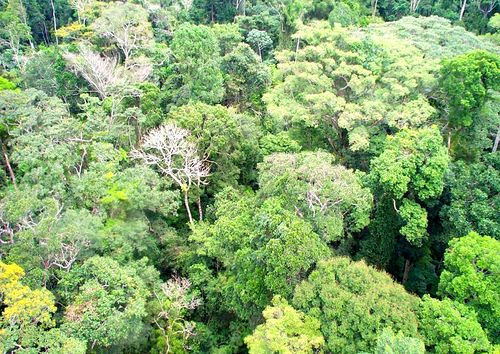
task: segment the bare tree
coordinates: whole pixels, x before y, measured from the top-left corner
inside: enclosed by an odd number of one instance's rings
[[[118,58],[102,56],[98,53],[91,50],[85,45],[81,44],[79,49],[79,53],[72,53],[68,52],[63,55],[74,72],[83,77],[99,95],[102,98],[110,96],[118,87],[133,83],[142,82],[148,78],[152,71],[152,65],[148,58],[140,56],[131,60],[127,68],[118,64]]]
[[[124,79],[116,57],[103,57],[97,53],[92,51],[87,46],[81,45],[78,54],[72,53],[65,53],[64,56],[74,72],[82,76],[102,98],[108,97],[110,95],[112,87],[120,83]]]
[[[170,177],[181,190],[184,196],[184,203],[191,224],[193,224],[193,220],[189,204],[188,194],[193,185],[198,187],[207,183],[206,179],[209,175],[210,171],[210,163],[205,157],[200,159],[198,152],[194,143],[188,140],[190,132],[173,124],[166,124],[150,131],[145,137],[139,149],[134,149],[131,153],[132,157],[143,160],[147,165],[156,166],[162,174]]]
[[[190,297],[188,293],[191,285],[190,280],[183,278],[175,277],[161,285],[161,292],[153,291],[159,306],[159,311],[153,321],[162,333],[165,339],[165,354],[172,353],[170,345],[172,337],[181,337],[187,350],[186,343],[189,338],[194,335],[194,330],[195,324],[184,319],[183,317],[186,311],[192,310],[199,306],[201,301],[194,297]]]

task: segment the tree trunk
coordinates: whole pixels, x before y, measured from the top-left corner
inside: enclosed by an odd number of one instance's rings
[[[492,150],[492,152],[496,152],[498,148],[500,141],[500,125],[499,125],[496,135],[494,143]]]
[[[202,221],[203,219],[203,211],[201,201],[201,197],[199,196],[197,200],[197,203],[199,215],[199,220]]]
[[[411,261],[408,259],[406,259],[405,262],[404,271],[403,275],[402,284],[404,284],[407,282],[412,265]]]
[[[2,153],[6,167],[8,171],[10,178],[13,184],[15,190],[17,191],[17,185],[15,175],[12,168],[4,145],[2,143]]]
[[[187,211],[190,224],[192,224],[193,226],[194,223],[191,212],[189,205],[188,195],[188,191],[186,189],[184,192],[183,190],[184,196],[184,202],[186,210]]]
[[[56,45],[58,45],[58,38],[56,33],[57,29],[56,15],[54,3],[54,0],[52,0],[50,1],[52,9],[53,22],[54,30],[54,34],[56,42]]]
[[[375,17],[376,15],[377,8],[378,2],[378,0],[372,0],[372,17]]]
[[[467,2],[467,0],[462,0],[460,13],[459,18],[460,21],[462,21],[464,14]]]

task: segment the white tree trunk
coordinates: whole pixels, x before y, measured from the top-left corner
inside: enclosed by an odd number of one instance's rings
[[[496,152],[498,148],[500,141],[500,125],[499,125],[495,139],[494,144],[492,150],[492,152]]]
[[[460,21],[462,21],[464,14],[467,3],[467,0],[462,0],[461,4],[461,8],[459,18]]]
[[[56,42],[56,45],[58,45],[58,38],[56,33],[57,29],[56,15],[54,3],[54,0],[52,0],[50,1],[52,9],[53,22],[54,30],[54,34]]]

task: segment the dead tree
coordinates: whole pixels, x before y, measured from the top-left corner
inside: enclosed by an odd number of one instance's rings
[[[169,176],[181,190],[183,194],[185,207],[191,224],[193,224],[193,219],[189,204],[189,192],[193,185],[198,187],[207,183],[206,179],[209,175],[210,171],[210,162],[204,157],[200,157],[194,143],[188,140],[190,132],[173,124],[166,124],[150,131],[144,138],[139,149],[134,149],[131,153],[132,157],[142,160],[145,164],[157,167],[163,175]]]

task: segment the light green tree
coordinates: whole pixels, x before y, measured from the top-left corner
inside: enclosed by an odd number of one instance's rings
[[[321,259],[328,257],[331,253],[327,246],[313,230],[310,224],[284,207],[284,202],[278,198],[269,198],[261,204],[253,193],[240,193],[236,190],[228,188],[216,196],[215,208],[216,222],[209,224],[205,223],[196,226],[190,239],[197,255],[205,264],[210,265],[215,261],[219,264],[219,270],[216,274],[216,291],[210,295],[221,299],[222,306],[229,312],[235,313],[242,319],[248,319],[258,315],[269,302],[274,294],[290,298],[296,284],[303,280],[309,270]]]
[[[296,288],[292,304],[295,308],[319,319],[321,323],[321,330],[326,340],[326,350],[335,353],[356,353],[362,351],[368,351],[375,347],[379,336],[385,327],[391,327],[394,331],[401,332],[406,336],[417,337],[418,320],[415,312],[420,300],[416,297],[406,292],[402,286],[395,283],[389,275],[367,265],[363,262],[355,262],[345,257],[335,257],[318,263],[317,268]]]
[[[404,336],[402,331],[395,335],[391,328],[385,328],[378,337],[376,347],[373,353],[376,354],[425,354],[425,346],[423,341],[418,338],[408,337]]]
[[[470,134],[477,125],[491,123],[487,121],[482,123],[480,113],[488,100],[497,99],[493,90],[497,90],[500,85],[500,56],[494,53],[483,51],[474,51],[469,53],[444,61],[441,70],[440,86],[443,92],[444,100],[448,108],[447,118],[449,125],[449,146],[453,151],[457,151],[458,156],[474,157],[474,152],[494,145],[482,146],[483,141]],[[494,129],[500,126],[498,122],[493,119]],[[498,130],[497,140],[500,139],[500,130]],[[498,145],[498,141],[492,150],[495,151]]]
[[[447,298],[440,300],[434,299],[427,295],[425,295],[419,309],[420,331],[425,341],[428,350],[437,353],[471,353],[488,351],[490,345],[487,337],[477,320],[474,310],[468,308],[464,305],[454,302]]]
[[[320,331],[320,322],[315,318],[304,314],[290,306],[287,301],[277,295],[272,301],[272,304],[264,309],[263,314],[265,322],[257,327],[252,334],[244,339],[250,354],[270,354],[274,353],[287,354],[307,354],[318,353],[324,344],[324,339]]]
[[[500,314],[500,260],[498,256],[500,252],[500,242],[488,236],[482,236],[474,232],[472,232],[465,236],[452,239],[449,243],[449,247],[444,258],[444,269],[441,275],[439,285],[439,294],[471,308],[477,313],[478,319],[493,344],[499,344],[500,325],[498,321]]]

